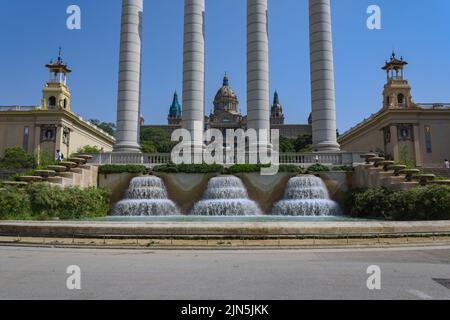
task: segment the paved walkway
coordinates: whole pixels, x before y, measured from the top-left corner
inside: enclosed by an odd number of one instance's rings
[[[24,248],[10,247],[0,247],[0,299],[286,299],[450,299],[450,291],[447,287],[450,279],[450,247],[431,248],[326,250],[196,251],[109,250]],[[81,274],[81,290],[68,290],[66,284],[69,275],[65,272],[70,265],[80,266]],[[367,268],[372,265],[379,266],[381,273],[381,290],[369,290],[367,286]]]

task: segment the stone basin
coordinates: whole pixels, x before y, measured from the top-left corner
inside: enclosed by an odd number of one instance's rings
[[[78,164],[78,165],[80,164],[84,164],[88,161],[87,160],[83,158],[73,157],[75,158],[71,158],[66,161],[71,162]]]
[[[379,167],[380,163],[380,162],[385,161],[385,158],[381,157],[373,157],[368,159],[369,162],[373,162],[374,163],[374,167]]]
[[[75,162],[67,161],[63,161],[65,162],[61,162],[59,163],[60,165],[65,167],[69,169],[77,167],[77,163]]]
[[[378,154],[370,153],[366,153],[368,154],[362,154],[360,157],[363,159],[365,159],[367,165],[368,164],[370,163],[369,159],[372,158],[376,157],[377,155]]]
[[[50,165],[46,168],[49,170],[51,170],[57,172],[63,172],[67,171],[67,167],[66,166],[56,165]]]
[[[434,181],[430,181],[429,184],[438,185],[450,185],[450,180],[432,180]]]
[[[401,171],[406,169],[408,167],[405,165],[393,165],[388,167],[390,168],[388,169],[394,170],[394,176],[400,176],[400,173]]]
[[[378,162],[378,165],[383,166],[383,168],[385,172],[389,171],[389,167],[395,164],[395,162],[393,161],[385,161],[387,160]]]
[[[23,176],[19,177],[19,180],[25,182],[41,182],[45,179],[43,177],[39,176]]]
[[[4,186],[15,186],[20,187],[27,186],[28,184],[27,182],[13,181],[4,181],[0,183]]]
[[[430,181],[434,180],[437,177],[433,174],[422,174],[414,176],[414,179],[419,180],[420,184],[420,185],[424,186],[425,185]]]
[[[414,175],[418,175],[420,172],[420,170],[416,169],[404,169],[399,172],[406,175],[406,181],[408,182],[412,182],[413,178]]]
[[[36,170],[35,173],[36,174],[44,178],[52,177],[56,175],[56,171],[52,170]]]
[[[94,157],[91,155],[77,155],[74,157],[84,159],[87,161],[92,159]]]

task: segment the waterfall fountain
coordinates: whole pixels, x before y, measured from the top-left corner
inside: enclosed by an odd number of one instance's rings
[[[180,215],[180,212],[174,202],[168,199],[166,188],[161,178],[154,176],[145,176],[133,178],[125,195],[125,199],[117,203],[112,212],[112,216],[167,216]]]
[[[330,199],[326,185],[319,177],[308,175],[291,178],[289,181],[285,192],[284,199],[274,205],[272,212],[273,215],[294,216],[334,216],[339,215],[340,211],[338,204]]]
[[[261,215],[261,211],[256,203],[248,198],[248,193],[243,183],[238,177],[232,176],[222,176],[213,178],[209,181],[207,189],[202,200],[195,205],[191,212],[191,215],[204,216],[250,216]]]

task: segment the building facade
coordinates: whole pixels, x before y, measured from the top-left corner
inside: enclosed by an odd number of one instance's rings
[[[404,77],[404,67],[409,64],[402,58],[398,59],[394,53],[382,69],[387,73],[387,80],[383,92],[383,105],[381,110],[339,137],[339,142],[344,150],[352,152],[378,152],[395,161],[412,163],[419,167],[427,167],[431,168],[442,167],[444,160],[450,158],[450,104],[441,103],[429,104],[420,104],[413,101],[410,84]]]
[[[45,153],[53,156],[57,150],[61,150],[66,156],[76,152],[81,148],[88,145],[97,147],[105,152],[111,152],[115,143],[115,138],[72,112],[70,91],[67,82],[67,76],[71,71],[59,56],[57,61],[46,65],[50,72],[50,80],[44,85],[41,105],[24,107],[18,106],[0,106],[0,156],[4,155],[4,150],[9,147],[21,147],[30,154],[41,155]]]
[[[218,129],[222,131],[225,137],[226,129],[248,129],[248,117],[240,112],[239,107],[239,100],[237,95],[230,85],[229,77],[225,74],[222,85],[216,93],[213,103],[213,107],[209,115],[204,117],[204,130],[211,129]],[[308,124],[285,124],[285,117],[282,106],[280,102],[278,93],[275,91],[270,117],[270,125],[271,129],[278,129],[281,136],[292,139],[296,139],[299,136],[312,134],[312,126],[310,121]],[[173,101],[169,109],[168,121],[167,125],[142,125],[141,130],[147,128],[152,128],[163,129],[170,135],[176,129],[182,128],[182,107],[179,102],[177,93],[174,93]]]

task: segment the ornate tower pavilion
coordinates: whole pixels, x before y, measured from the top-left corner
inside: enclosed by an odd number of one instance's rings
[[[385,66],[381,69],[386,71],[387,75],[387,82],[384,87],[383,96],[383,109],[402,108],[411,108],[415,106],[411,94],[411,88],[407,80],[404,79],[404,67],[409,64],[401,58],[398,60],[394,51],[389,61],[386,61]]]
[[[50,61],[50,63],[45,65],[47,69],[48,67],[50,74],[50,78],[44,87],[43,92],[42,107],[44,110],[59,109],[70,111],[70,94],[69,89],[67,85],[67,75],[72,72],[68,67],[63,61],[61,57],[61,49],[60,47],[58,57],[56,62]]]
[[[180,105],[177,92],[174,93],[173,101],[170,107],[169,111],[168,120],[168,124],[171,125],[178,125],[181,123],[182,115],[181,105]]]
[[[273,102],[271,109],[271,125],[277,124],[284,124],[285,116],[284,116],[282,107],[279,100],[278,92],[276,91],[275,90]]]

